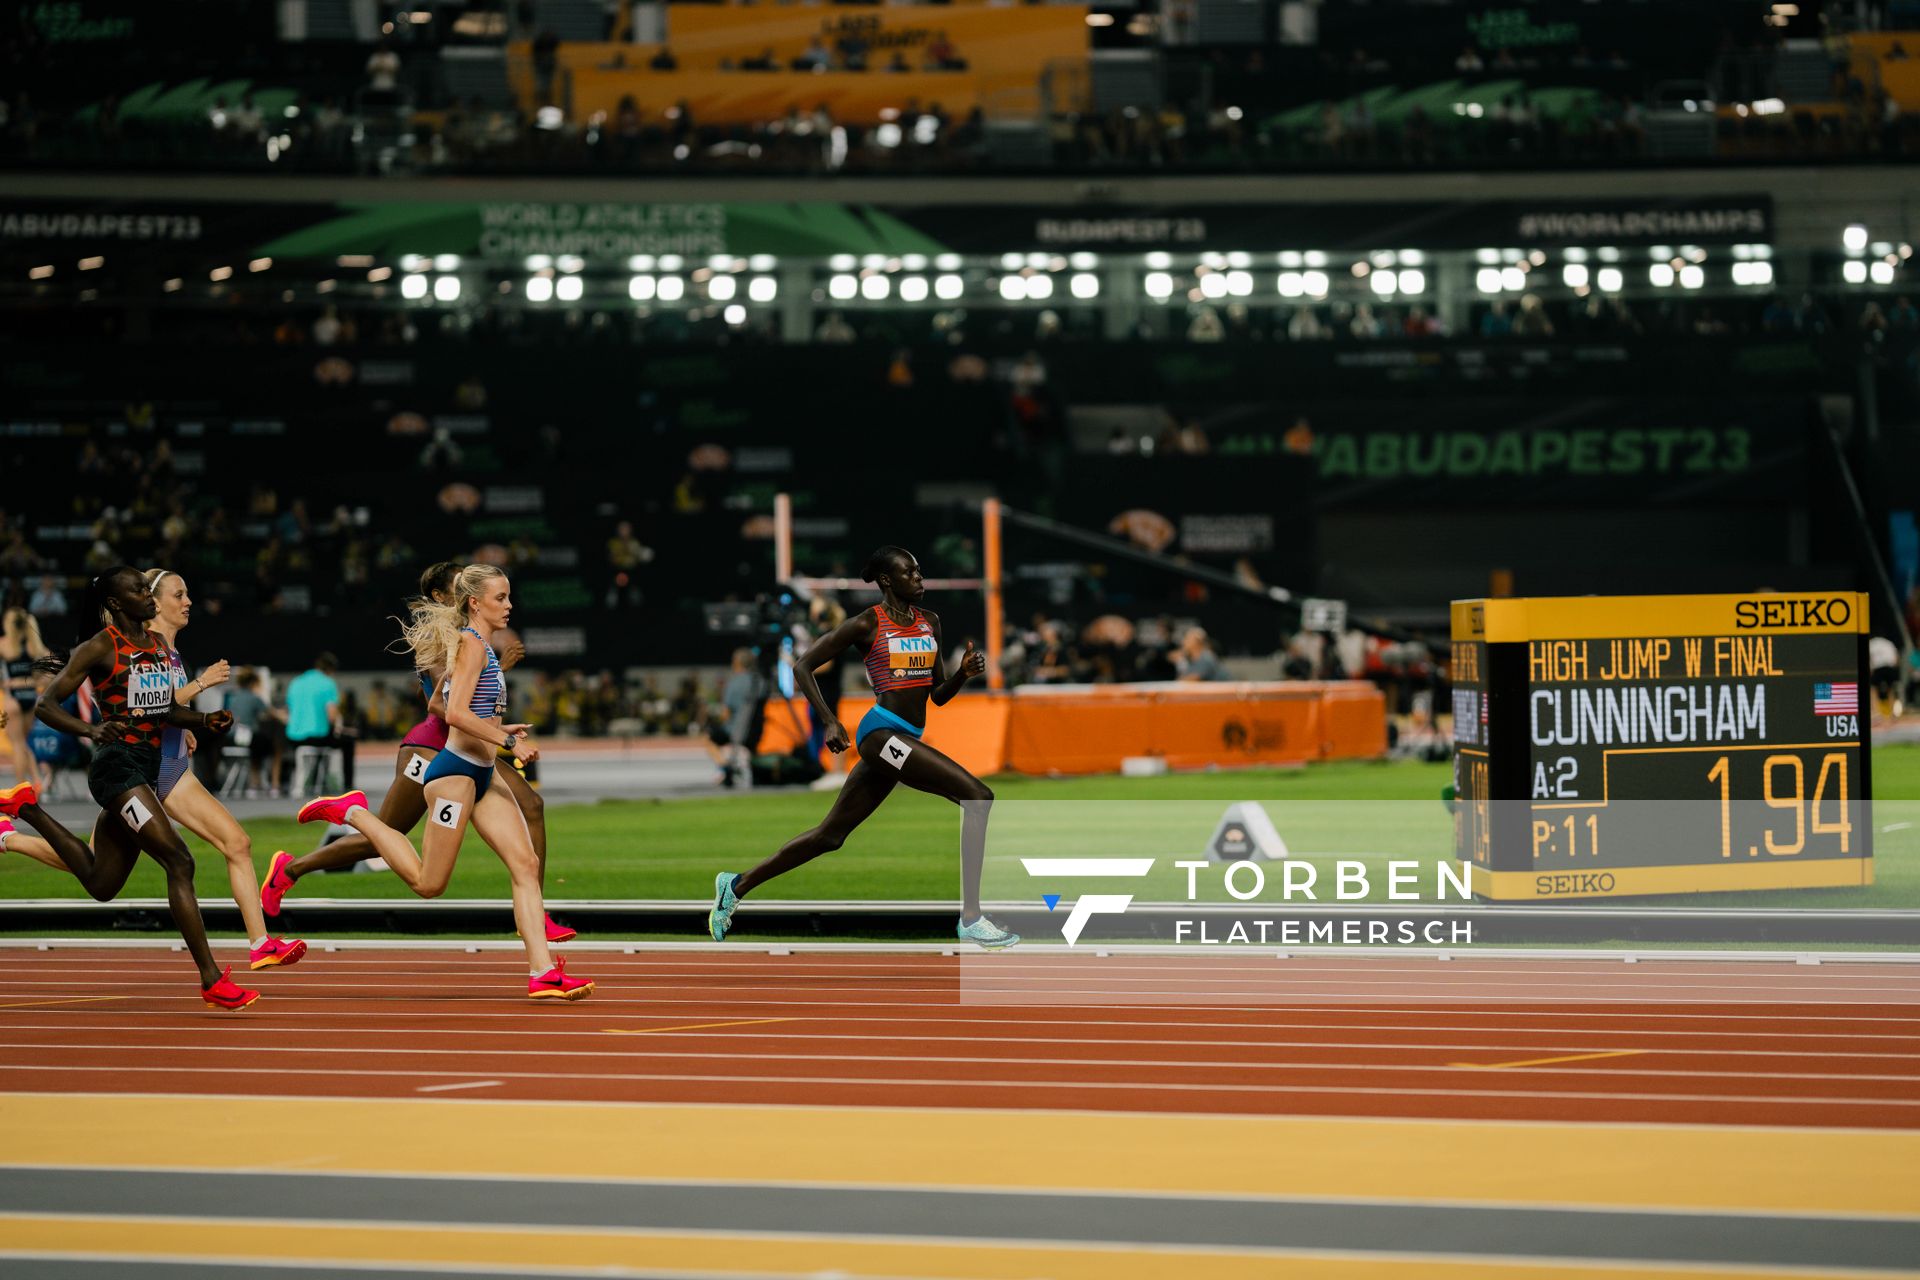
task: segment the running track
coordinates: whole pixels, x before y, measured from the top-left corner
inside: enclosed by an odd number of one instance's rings
[[[256,975],[266,998],[239,1015],[204,1008],[184,955],[162,950],[0,950],[0,1125],[26,1117],[21,1156],[0,1155],[47,1197],[48,1165],[112,1177],[123,1204],[162,1195],[136,1171],[256,1167],[155,1130],[147,1147],[114,1135],[157,1113],[242,1115],[313,1146],[312,1168],[425,1177],[644,1177],[661,1197],[715,1180],[786,1200],[737,1202],[784,1223],[803,1187],[964,1187],[969,1194],[1268,1195],[1263,1214],[1306,1201],[1509,1214],[1529,1260],[1595,1257],[1537,1215],[1557,1210],[1873,1215],[1916,1233],[1876,1243],[1821,1216],[1750,1257],[1659,1235],[1660,1218],[1607,1224],[1606,1240],[1646,1242],[1654,1261],[1767,1265],[1835,1259],[1880,1275],[1920,1254],[1920,1195],[1909,1189],[1920,1121],[1920,964],[1393,956],[1093,955],[1032,949],[996,955],[573,949],[573,967],[598,981],[595,997],[572,1005],[527,1005],[516,952],[317,950],[298,968]],[[979,1253],[922,1271],[858,1252],[881,1247],[873,1225],[848,1220],[820,1262],[858,1274],[999,1274]],[[1096,1199],[1083,1214],[1161,1249],[1189,1242],[1153,1214]],[[37,1141],[35,1120],[100,1111],[118,1117],[102,1153],[69,1152],[54,1121]],[[988,1132],[1007,1150],[1031,1141],[1043,1158],[956,1171],[941,1159]],[[1360,1223],[1302,1275],[1345,1275],[1327,1259],[1384,1247]],[[26,1216],[13,1224],[57,1243],[19,1256],[82,1257],[58,1223]],[[1411,1275],[1468,1255],[1454,1246],[1395,1256],[1393,1274]],[[535,1115],[541,1136],[574,1124],[570,1155],[513,1127]],[[1005,1274],[1077,1274],[1069,1264],[1021,1255]],[[711,1142],[714,1115],[755,1118],[727,1135],[736,1163]],[[627,1118],[645,1155],[597,1149]],[[372,1257],[445,1261],[385,1237]],[[1473,1274],[1519,1274],[1515,1259],[1473,1257]],[[1209,1248],[1272,1249],[1275,1240],[1226,1234]],[[322,1235],[375,1210],[335,1204]],[[919,1211],[906,1192],[890,1220],[910,1225]],[[313,1256],[337,1261],[346,1246],[329,1234]],[[655,1239],[680,1274],[707,1274]],[[660,1231],[700,1210],[660,1208]],[[917,1258],[969,1247],[925,1239]],[[111,1216],[88,1225],[88,1240],[108,1240]],[[1110,1257],[1087,1274],[1132,1275]],[[406,1132],[405,1152],[369,1151]],[[1146,1147],[1100,1147],[1118,1132]],[[476,1203],[474,1232],[498,1219]],[[1617,1274],[1656,1275],[1644,1258]]]

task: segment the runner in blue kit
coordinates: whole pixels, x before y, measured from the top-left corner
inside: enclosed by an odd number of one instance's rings
[[[709,933],[717,942],[727,937],[739,900],[756,887],[841,846],[899,784],[955,801],[962,809],[962,908],[957,937],[992,949],[1014,945],[1020,940],[981,913],[979,893],[992,791],[970,772],[923,740],[928,702],[944,707],[972,677],[985,672],[985,657],[970,644],[954,671],[944,671],[939,617],[919,607],[926,590],[918,561],[901,547],[885,546],[870,557],[863,577],[882,588],[883,602],[850,618],[823,636],[794,661],[794,679],[826,728],[826,746],[838,754],[853,745],[859,757],[825,820],[746,873],[721,872],[716,878]],[[823,698],[813,673],[851,648],[863,657],[877,703],[861,720],[852,741]]]

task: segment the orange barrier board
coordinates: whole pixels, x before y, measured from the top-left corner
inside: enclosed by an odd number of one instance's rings
[[[1115,773],[1127,757],[1160,756],[1173,769],[1298,764],[1322,760],[1368,758],[1383,754],[1387,748],[1384,694],[1365,681],[1026,687],[1009,694],[972,694],[930,711],[928,741],[979,776],[1006,770],[1041,776]],[[807,718],[804,702],[796,699],[790,712],[785,702],[769,701],[761,752],[788,753],[803,739]],[[844,698],[839,713],[850,734],[874,701],[868,696]]]

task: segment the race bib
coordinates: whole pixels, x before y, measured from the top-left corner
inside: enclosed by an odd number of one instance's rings
[[[403,775],[407,780],[417,783],[421,781],[428,767],[428,758],[418,754],[413,754],[409,759],[403,771]]]
[[[134,717],[152,717],[165,715],[172,708],[174,688],[171,669],[167,667],[142,665],[130,668],[127,677],[127,713]]]
[[[464,807],[462,803],[448,799],[433,803],[431,807],[432,822],[447,829],[457,830]]]
[[[147,810],[138,797],[130,797],[126,803],[120,808],[119,813],[130,828],[136,832],[142,829],[152,818],[151,812]]]
[[[931,636],[918,635],[892,636],[889,641],[888,658],[891,674],[897,678],[932,673],[936,654],[936,643]]]
[[[898,736],[890,736],[883,745],[879,754],[881,759],[896,769],[902,769],[914,747]]]

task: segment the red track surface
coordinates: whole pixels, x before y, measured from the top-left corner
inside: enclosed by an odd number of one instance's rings
[[[1515,959],[1192,957],[1024,953],[960,958],[926,955],[576,952],[572,967],[599,981],[594,998],[571,1005],[528,1005],[515,953],[317,951],[297,968],[254,975],[266,998],[239,1015],[205,1009],[184,956],[163,951],[0,951],[0,1090],[337,1096],[1014,1108],[1920,1128],[1920,966]]]

